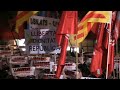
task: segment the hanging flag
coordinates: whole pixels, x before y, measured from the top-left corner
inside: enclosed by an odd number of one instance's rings
[[[65,36],[63,36],[63,39],[61,45],[61,50],[60,57],[58,63],[56,75],[56,78],[60,78],[60,76],[64,67],[66,59],[66,52],[67,54],[66,50],[68,45],[68,38]]]
[[[79,42],[80,43],[85,39],[89,32],[92,28],[94,24],[94,23],[98,22],[103,23],[110,23],[110,16],[112,12],[113,11],[89,11],[80,22],[78,25],[77,39],[76,36],[75,35],[71,35],[70,38],[71,43],[74,45],[75,45],[76,39],[78,43],[79,46]]]
[[[99,77],[102,73],[102,66],[101,68],[102,62],[103,51],[102,48],[102,43],[104,31],[105,25],[104,23],[101,23],[99,26],[97,38],[97,40],[94,51],[91,64],[90,69],[91,72],[97,77]]]
[[[77,33],[77,26],[76,28],[78,15],[77,11],[63,11],[59,24],[58,29],[56,33],[56,35],[57,33],[56,38],[58,45],[60,45],[62,38],[62,34],[73,34]]]
[[[94,52],[96,52],[96,55],[93,55],[93,59],[92,57],[93,60],[91,64],[91,73],[92,71],[93,73],[96,77],[99,77],[103,72],[104,71],[106,70],[107,66],[107,59],[108,61],[108,76],[110,76],[114,69],[114,49],[115,41],[116,41],[114,37],[116,36],[116,31],[114,29],[115,24],[114,26],[115,21],[114,23],[115,19],[115,16],[113,16],[114,15],[116,14],[114,14],[112,15],[112,23],[108,24],[106,24],[104,29],[103,38],[102,43],[101,41],[102,47],[99,49],[102,51],[98,52],[97,53],[96,48]],[[96,68],[98,67],[101,69],[96,70],[96,72],[93,72],[95,69]],[[111,25],[112,29],[111,31],[110,29],[110,24],[113,24]],[[92,67],[94,63],[94,67],[92,69]],[[109,34],[110,36],[110,42],[109,39]],[[99,62],[97,66],[97,64],[98,60]],[[99,45],[100,47],[100,42]]]
[[[116,14],[115,13],[111,13],[113,14],[112,16],[112,21],[111,22],[110,24],[106,24],[104,33],[103,37],[105,37],[105,39],[103,39],[103,44],[102,51],[103,49],[102,61],[101,70],[100,71],[102,75],[102,71],[105,70],[106,70],[107,66],[108,63],[108,77],[111,75],[114,69],[114,47],[116,40],[117,42],[118,36],[118,28],[116,32],[115,28],[115,24],[117,24],[114,22],[119,19],[117,17],[115,21],[115,17],[115,16],[113,16],[114,15]],[[111,24],[111,28],[110,30],[110,26]],[[101,75],[99,75],[97,76],[96,74],[97,77]]]
[[[24,22],[29,20],[30,17],[38,12],[39,11],[18,11],[16,18],[16,30],[15,30],[18,34],[19,32],[19,28],[22,27],[22,26]]]
[[[105,48],[105,46],[104,46],[105,44],[103,44],[103,48],[104,48],[103,51],[104,49],[103,58],[102,62],[103,61],[102,69],[106,70],[107,68],[107,64],[108,64],[108,70],[105,72],[108,72],[108,78],[110,76],[114,69],[114,50],[115,40],[113,39],[114,35],[113,34],[115,33],[112,33],[113,30],[110,31],[109,25],[110,26],[109,24],[108,29],[109,27],[108,32],[109,30],[108,34],[107,38],[108,38],[107,42],[102,42],[105,43],[107,43]],[[109,35],[110,35],[110,36],[109,37]],[[105,39],[105,41],[106,41],[106,40]],[[107,62],[108,62],[108,63],[107,63]]]
[[[120,31],[120,11],[117,11],[116,14],[116,19],[115,24],[114,33],[115,43],[116,43],[119,37]]]
[[[92,58],[92,60],[90,70],[96,77],[98,77],[103,74],[103,70],[106,69],[107,64],[107,60],[109,60],[110,63],[110,55],[113,55],[111,54],[112,50],[108,55],[105,49],[108,47],[109,40],[108,39],[109,35],[111,35],[110,24],[111,26],[111,21],[112,11],[111,11],[108,16],[109,16],[109,23],[103,24],[103,26],[101,26],[101,29],[99,33],[98,31],[99,35],[97,39],[97,43],[95,47],[94,53],[95,53]],[[104,39],[105,35],[107,37],[106,40]],[[105,48],[103,48],[104,45]],[[110,64],[109,65],[110,67]]]
[[[119,34],[120,30],[119,32],[120,28],[120,11],[114,11],[113,14],[113,21],[111,34],[111,38],[109,44],[109,54],[108,54],[110,58],[109,57],[108,70],[108,75],[110,76],[114,69],[114,55],[115,51],[114,48],[115,44],[117,41],[119,37]],[[115,17],[116,17],[116,18],[115,19]]]
[[[109,57],[108,68],[108,76],[110,76],[114,69],[114,50],[115,40],[111,40],[109,44],[110,44],[109,49],[109,55],[108,53]]]
[[[56,78],[60,78],[60,76],[64,67],[66,59],[66,51],[68,44],[68,36],[66,35],[71,34],[75,34],[77,29],[76,30],[77,24],[78,12],[76,11],[63,11],[60,21],[58,27],[56,34],[56,39],[59,46],[61,46],[61,50],[60,57],[58,63],[56,74]]]
[[[103,49],[104,53],[103,51],[102,65],[102,69],[105,70],[106,70],[107,66],[107,63],[108,65],[108,76],[110,76],[114,69],[114,45],[115,45],[114,32],[113,34],[114,29],[110,31],[110,27],[109,29],[110,25],[110,24],[106,26],[107,30],[105,29],[106,30],[104,34],[106,35],[104,36],[105,38],[103,41]],[[109,36],[110,34],[110,38]],[[108,59],[108,63],[107,62]]]
[[[110,24],[106,24],[104,30],[103,38],[102,45],[103,54],[102,59],[102,66],[101,64],[102,71],[106,71],[107,64],[108,52],[108,48],[109,38],[110,28]]]
[[[104,45],[102,45],[106,48],[105,49],[109,50],[108,56],[106,57],[110,57],[108,59],[108,76],[110,76],[114,69],[114,51],[115,53],[114,47],[116,42],[117,42],[119,35],[120,21],[119,23],[120,19],[120,12],[118,11],[119,12],[114,11],[112,14],[112,18],[111,29],[112,29],[111,32],[111,34],[108,28],[104,41]],[[104,68],[107,67],[107,62],[106,65],[104,63]],[[110,42],[109,39],[109,34],[110,36]],[[109,44],[109,48],[108,46]]]

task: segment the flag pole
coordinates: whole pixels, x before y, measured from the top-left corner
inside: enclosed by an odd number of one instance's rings
[[[116,55],[118,55],[118,41],[116,39]]]
[[[108,77],[108,67],[110,56],[109,58],[109,53],[110,51],[109,50],[111,37],[111,22],[110,24],[110,28],[108,25],[109,30],[109,34],[108,41],[108,50],[107,57],[107,61],[106,74],[106,80]]]
[[[117,78],[119,79],[120,78],[119,69],[119,61],[118,59],[118,63],[117,74]],[[116,57],[118,54],[118,41],[116,39]]]
[[[78,79],[78,56],[77,49],[78,45],[77,38],[77,33],[75,34],[76,38],[76,79]],[[77,31],[77,27],[78,25],[77,23],[75,30]],[[77,17],[78,19],[78,14]],[[78,21],[77,22],[78,24]]]
[[[83,47],[82,47],[82,65],[84,61],[84,50],[83,50]],[[82,46],[82,45],[81,45]]]
[[[76,36],[76,79],[78,79],[78,73],[77,75],[78,69],[78,58],[77,47],[78,43],[77,42],[77,33]]]

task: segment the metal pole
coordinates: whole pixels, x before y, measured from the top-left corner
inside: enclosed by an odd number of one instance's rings
[[[106,74],[106,80],[108,77],[108,70],[109,58],[110,58],[109,55],[109,50],[111,37],[111,23],[110,25],[109,31],[108,44],[108,52],[107,57],[107,61]]]
[[[77,75],[78,69],[78,57],[77,48],[78,42],[77,44],[77,39],[76,40],[76,79],[78,79],[78,73]],[[77,37],[77,35],[76,33],[76,39]]]

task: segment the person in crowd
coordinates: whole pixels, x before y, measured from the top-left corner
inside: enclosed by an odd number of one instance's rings
[[[79,68],[77,72],[76,70],[71,71],[67,70],[65,71],[66,79],[81,79],[82,75],[82,73],[80,69]]]
[[[10,69],[8,65],[7,65],[5,61],[3,61],[2,65],[2,69],[0,71],[0,79],[12,79],[13,77],[9,75],[9,71]]]
[[[84,60],[83,62],[78,65],[78,67],[81,71],[83,76],[86,77],[86,76],[90,76],[91,73],[90,72],[89,68],[86,64]]]

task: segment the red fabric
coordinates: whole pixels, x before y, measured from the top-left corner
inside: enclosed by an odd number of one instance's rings
[[[101,48],[102,46],[103,37],[105,24],[103,23],[101,23],[100,30],[101,31],[98,31],[99,34],[97,38],[97,42],[96,46],[97,48]]]
[[[111,40],[110,42],[108,50],[109,48],[109,55],[108,53],[109,57],[108,70],[108,75],[110,76],[114,69],[114,46],[117,41],[119,36],[119,31],[120,33],[119,29],[120,31],[120,12],[118,11],[117,13],[116,11],[112,13],[114,14],[111,16],[113,16],[112,21],[112,25],[111,38],[112,42]],[[116,17],[116,18],[115,19],[115,17]]]
[[[59,78],[62,72],[63,68],[65,64],[66,58],[66,52],[68,51],[66,51],[68,44],[68,40],[64,35],[63,39],[61,49],[60,57],[58,63],[56,75],[57,78]]]
[[[19,33],[18,35],[20,38],[24,38],[25,35],[24,30],[25,25],[24,24],[19,27]]]
[[[57,68],[56,78],[59,79],[60,76],[64,67],[64,65],[58,65]]]
[[[99,26],[100,23],[94,23],[94,24],[91,29],[91,30],[94,34],[98,34],[97,33]]]
[[[9,40],[20,39],[24,38],[24,26],[23,24],[20,28],[20,33],[19,34],[15,32],[14,27],[13,27],[15,24],[15,19],[15,18],[8,21],[10,25],[3,28],[0,28],[1,31],[0,36],[0,40]]]
[[[21,18],[30,12],[31,11],[23,11],[23,12],[16,16],[16,20],[20,19]]]
[[[95,47],[95,52],[94,50],[95,55],[93,55],[91,66],[91,72],[97,77],[98,77],[103,73],[103,69],[104,71],[107,67],[107,58],[109,60],[108,65],[108,75],[110,75],[114,69],[114,46],[115,42],[109,42],[111,43],[108,49],[108,45],[109,33],[108,34],[109,26],[111,25],[107,24],[106,23],[106,27],[104,23],[104,26],[101,26],[101,29],[100,34],[97,38],[98,41]],[[112,40],[112,36],[114,36],[112,32],[111,35],[112,35],[111,38]],[[100,73],[99,74],[97,73],[98,71],[98,69]],[[108,54],[108,50],[109,48],[109,52]],[[105,29],[104,27],[105,26]],[[103,38],[104,37],[106,38]]]
[[[114,68],[114,42],[112,42],[109,47],[109,57],[108,70],[108,75],[109,75],[113,72]]]
[[[104,41],[103,46],[107,49],[108,48],[108,44],[109,34],[110,30],[109,32],[109,26],[111,25],[107,24],[106,25],[104,34],[104,38],[105,36],[103,43]]]
[[[117,14],[116,18],[117,17],[115,22],[114,35],[115,43],[117,41],[120,35],[119,36],[120,32],[120,10],[119,12],[118,10]]]
[[[8,28],[6,28],[2,29],[2,32],[0,34],[0,40],[13,40],[15,38],[16,39],[20,39],[24,38],[24,34],[22,34],[23,32],[21,30],[22,33],[19,33],[19,34],[13,31],[11,32],[12,31]],[[13,37],[13,35],[14,35],[14,36]]]
[[[104,50],[103,57],[103,58],[102,62],[103,60],[102,65],[102,69],[104,69],[104,71],[107,67],[107,59],[108,61],[108,76],[110,76],[114,69],[114,46],[115,42],[111,42],[111,43],[108,49]],[[109,52],[108,54],[108,50],[109,48]]]
[[[118,34],[119,30],[118,27],[119,29],[118,19],[119,21],[118,17],[116,17],[116,13],[117,12],[113,12],[112,15],[112,21],[111,25],[112,23],[111,27],[112,31],[111,29],[111,40],[116,40],[113,42],[114,41],[109,42],[111,43],[108,49],[108,45],[109,41],[108,42],[109,36],[109,31],[110,33],[109,28],[110,24],[106,24],[104,36],[105,38],[103,42],[103,46],[105,47],[103,57],[102,69],[106,69],[107,65],[107,58],[109,57],[108,61],[109,59],[108,66],[108,75],[110,76],[112,72],[114,69],[114,45],[118,38]],[[109,48],[109,52],[108,54],[108,50]],[[114,26],[115,23],[115,28]],[[115,20],[115,16],[116,18]]]
[[[62,46],[61,47],[61,51],[60,56],[58,63],[56,74],[56,78],[58,78],[59,79],[65,64],[66,58],[66,51],[68,44],[68,40],[66,36],[68,34],[73,34],[77,33],[76,29],[77,31],[77,21],[78,15],[77,17],[78,13],[77,11],[63,11],[60,21],[60,22],[58,26],[56,34],[56,38],[58,45]]]
[[[102,73],[102,59],[103,55],[102,44],[103,37],[105,24],[102,23],[99,27],[98,32],[99,34],[97,36],[97,42],[95,46],[94,54],[93,55],[91,64],[90,69],[91,72],[97,77],[99,77]]]
[[[102,63],[101,68],[102,66],[102,71],[105,71],[107,67],[107,56],[108,52],[107,54],[108,50],[108,49],[103,48],[102,50],[103,50]]]
[[[111,37],[109,42],[108,38],[109,40],[109,33],[106,31],[105,35],[106,34],[104,41],[104,43],[103,43],[106,50],[106,53],[104,49],[104,55],[103,60],[104,64],[103,64],[102,68],[105,69],[107,68],[107,61],[108,59],[108,76],[110,76],[114,69],[114,50],[115,38],[114,37],[115,35],[114,28],[111,32],[111,36],[110,34]],[[109,44],[109,48],[108,46]],[[108,50],[108,49],[109,49],[110,50]],[[109,54],[108,52],[109,51]]]
[[[99,13],[95,13],[95,11],[93,12],[88,13],[90,14],[85,15],[85,16],[81,21],[81,23],[85,21],[87,19],[92,17],[93,18],[106,18],[103,14]]]
[[[92,59],[91,66],[90,67],[90,71],[97,77],[99,77],[102,73],[102,66],[101,68],[102,62],[102,57],[103,53],[102,55],[102,49],[97,50],[96,48],[94,51],[94,53]]]
[[[115,28],[117,26],[114,27],[115,22],[116,12],[113,12],[112,15],[112,21],[111,26],[112,32],[111,30],[112,36],[112,38],[116,38],[117,41],[117,35],[118,37],[117,33],[118,29],[117,28],[119,27]],[[109,37],[108,39],[109,35],[109,30],[110,24],[107,24],[105,30],[105,34],[104,38],[105,37],[104,42],[104,46],[107,50],[108,46],[108,41]],[[116,20],[117,20],[117,19],[116,18]]]
[[[108,47],[109,50],[108,57],[107,57],[109,62],[108,63],[108,76],[110,76],[114,69],[114,46],[118,39],[119,35],[119,32],[120,28],[119,30],[120,26],[120,12],[118,11],[119,12],[114,11],[112,14],[112,21],[111,25],[112,23],[111,27],[112,31],[111,29],[111,37],[109,43],[109,49]],[[107,44],[108,46],[108,41]],[[108,36],[109,36],[108,34],[107,38]],[[107,40],[108,40],[109,39],[107,39]],[[107,65],[107,64],[106,63],[106,65]]]
[[[56,34],[56,38],[59,46],[61,44],[62,36],[61,34],[73,34],[77,33],[77,24],[78,12],[76,11],[63,11],[59,24]]]

